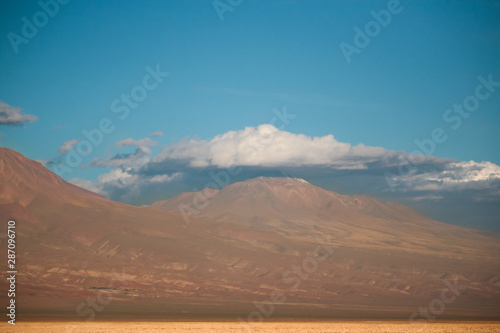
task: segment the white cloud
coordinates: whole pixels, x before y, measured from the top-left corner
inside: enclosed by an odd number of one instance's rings
[[[500,178],[500,166],[493,163],[487,161],[479,162],[470,161],[468,162],[461,162],[453,163],[449,165],[449,169],[442,173],[440,177],[443,181],[450,183],[476,182],[492,180]]]
[[[380,147],[367,146],[363,144],[353,145],[336,140],[333,135],[314,137],[282,131],[271,125],[265,124],[257,127],[250,127],[237,131],[230,131],[208,140],[186,140],[170,145],[152,159],[152,163],[167,165],[173,161],[178,161],[190,168],[203,168],[210,167],[225,168],[235,166],[242,166],[271,168],[300,167],[304,168],[319,167],[335,170],[368,170],[375,168],[382,170],[408,168],[410,172],[392,172],[397,179],[395,189],[402,192],[415,191],[433,191],[463,189],[481,189],[499,186],[493,182],[500,179],[500,166],[490,162],[464,162],[424,155],[412,155],[405,152],[388,150]],[[380,171],[379,177],[383,178],[384,171]]]
[[[21,114],[22,109],[17,107],[13,107],[2,101],[0,101],[0,125],[21,125],[25,123],[32,122],[38,120],[37,116],[26,114]]]
[[[123,188],[131,185],[138,180],[139,177],[137,175],[133,175],[127,172],[131,170],[130,168],[126,169],[116,168],[107,173],[98,176],[98,183],[102,185],[104,184],[113,186],[119,188]]]
[[[105,195],[100,184],[95,184],[88,180],[78,178],[74,178],[69,180],[70,183],[77,186],[93,192],[97,193],[101,195]]]
[[[80,140],[74,139],[66,141],[58,148],[58,152],[62,154],[64,154],[71,150],[79,141]]]
[[[120,148],[127,147],[137,147],[134,153],[121,153],[105,159],[95,158],[91,161],[91,166],[106,167],[139,167],[144,165],[150,161],[150,157],[149,156],[152,152],[149,147],[154,146],[158,144],[158,142],[154,141],[148,137],[142,139],[136,140],[129,138],[119,141],[115,143],[116,147]]]
[[[149,185],[165,184],[174,180],[178,180],[182,177],[182,173],[178,172],[168,175],[159,175],[151,177],[133,174],[131,173],[132,169],[125,169],[115,168],[108,173],[98,176],[98,181],[94,183],[88,180],[78,178],[74,178],[68,181],[75,185],[85,189],[99,194],[108,197],[121,190],[125,190],[125,194],[120,199],[125,201],[134,199],[141,195],[143,189]]]
[[[134,153],[124,154],[117,154],[112,157],[104,159],[94,158],[91,163],[91,166],[106,167],[139,167],[147,164],[150,160],[149,154],[151,154],[151,150],[146,147],[141,148],[137,148]]]
[[[130,173],[131,169],[123,169],[117,168],[112,170],[108,173],[98,176],[98,180],[99,184],[106,185],[111,185],[118,188],[124,188],[128,187],[132,185],[137,185],[140,183],[144,184],[157,183],[165,183],[170,181],[176,179],[181,176],[180,172],[175,173],[171,175],[164,175],[149,177],[144,176]]]
[[[248,127],[242,130],[229,132],[216,136],[210,140],[194,140],[184,141],[171,145],[163,150],[153,161],[158,162],[166,159],[189,160],[190,167],[205,167],[212,166],[224,168],[230,165],[271,167],[276,166],[329,166],[338,169],[367,169],[367,163],[381,161],[392,157],[396,157],[397,153],[380,147],[372,147],[361,144],[354,146],[348,143],[343,143],[336,140],[332,134],[321,137],[309,137],[305,135],[281,131],[268,123],[257,127]]]
[[[147,181],[149,183],[163,183],[168,182],[172,180],[180,178],[182,174],[179,172],[178,172],[171,175],[158,175],[148,178]]]
[[[40,159],[35,159],[35,161],[41,164],[46,167],[49,161]]]
[[[428,195],[426,196],[418,196],[413,198],[413,200],[419,202],[419,201],[430,200],[438,200],[443,199],[443,196],[432,195]]]
[[[148,136],[147,138],[139,139],[140,140],[135,140],[131,138],[127,138],[127,139],[116,142],[115,145],[119,148],[126,146],[145,147],[149,147],[154,146],[158,144],[158,142],[151,140]]]
[[[151,159],[149,155],[152,153],[149,147],[154,146],[158,143],[148,138],[136,140],[130,138],[116,142],[115,144],[118,148],[127,147],[137,147],[134,153],[118,153],[105,159],[95,158],[91,161],[91,166],[106,167],[114,168],[107,173],[99,175],[96,183],[76,178],[71,180],[73,184],[108,197],[123,201],[132,201],[140,196],[143,189],[149,186],[164,184],[182,177],[182,172],[173,172],[169,174],[153,175],[142,175],[135,173],[136,169],[147,164]]]
[[[151,185],[165,184],[171,181],[179,179],[182,177],[182,173],[178,172],[168,175],[159,175],[151,177],[141,175],[133,174],[131,168],[124,169],[116,168],[107,173],[99,176],[97,184],[93,184],[98,190],[108,196],[112,196],[115,193],[119,192],[124,189],[125,193],[120,198],[125,201],[133,200],[139,197],[144,189]]]
[[[405,187],[414,191],[457,191],[467,189],[477,189],[475,190],[489,189],[499,185],[494,183],[500,180],[500,166],[490,162],[485,161],[481,162],[476,162],[472,161],[466,162],[461,161],[445,164],[443,170],[432,170],[428,172],[412,175],[407,177]]]
[[[472,198],[483,201],[500,197],[500,166],[490,162],[465,162],[431,156],[414,156],[402,151],[394,151],[362,144],[353,145],[336,140],[333,135],[314,137],[282,131],[271,125],[265,124],[257,127],[250,127],[237,131],[230,131],[216,136],[209,140],[191,139],[172,144],[163,149],[157,156],[153,157],[150,147],[158,143],[148,138],[136,140],[130,138],[116,142],[117,147],[137,147],[134,153],[119,153],[104,159],[93,159],[91,166],[113,167],[111,171],[100,176],[95,184],[81,183],[85,187],[117,200],[135,202],[150,190],[159,190],[158,185],[181,179],[187,184],[192,183],[203,187],[210,170],[240,166],[254,176],[257,168],[261,172],[271,172],[282,171],[335,179],[336,183],[345,182],[342,186],[356,186],[363,191],[376,189],[377,192],[394,190],[393,195],[424,202],[444,200],[460,192],[462,197]],[[245,175],[238,176],[244,179]]]

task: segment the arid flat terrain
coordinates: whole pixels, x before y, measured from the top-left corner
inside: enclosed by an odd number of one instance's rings
[[[357,332],[383,333],[410,332],[472,332],[476,333],[489,332],[500,332],[500,322],[451,322],[420,324],[412,324],[408,322],[378,321],[368,321],[366,322],[288,322],[256,323],[252,324],[233,322],[100,322],[78,323],[52,322],[29,322],[17,324],[15,328],[9,327],[4,322],[0,326],[1,331],[7,333],[36,332],[40,333],[57,332],[73,333],[96,332],[230,332],[285,332],[289,333],[302,332],[326,333]]]

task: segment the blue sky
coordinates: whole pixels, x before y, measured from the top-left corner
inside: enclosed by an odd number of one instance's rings
[[[43,17],[41,5],[35,1],[1,1],[0,6],[0,99],[9,114],[36,116],[14,124],[11,118],[0,124],[0,145],[20,152],[30,158],[46,162],[49,169],[65,158],[64,142],[84,140],[82,130],[94,130],[105,117],[115,126],[74,170],[61,175],[67,180],[77,179],[99,185],[102,193],[114,199],[137,204],[207,184],[207,175],[198,177],[182,168],[165,170],[161,188],[139,187],[136,197],[121,197],[122,191],[103,190],[99,176],[110,174],[117,166],[101,162],[136,152],[134,164],[119,164],[123,173],[144,175],[159,154],[171,161],[165,150],[171,151],[187,138],[200,142],[251,126],[258,136],[258,125],[271,123],[276,111],[285,109],[294,116],[280,131],[310,137],[334,136],[335,142],[384,148],[388,152],[410,153],[419,148],[414,142],[431,138],[434,128],[441,128],[446,136],[428,155],[460,161],[490,162],[494,165],[471,165],[483,178],[463,181],[460,199],[451,196],[457,189],[430,187],[425,191],[413,183],[393,193],[383,186],[385,171],[395,174],[394,164],[366,161],[366,152],[362,151],[364,175],[351,163],[351,173],[338,175],[347,168],[332,160],[315,163],[297,163],[297,157],[287,155],[274,163],[240,163],[249,168],[233,181],[260,173],[251,168],[260,167],[271,173],[290,173],[314,180],[316,184],[347,193],[365,193],[387,199],[397,199],[446,222],[499,230],[496,205],[500,200],[496,169],[500,163],[500,87],[479,103],[478,107],[454,129],[455,122],[443,120],[446,111],[475,93],[480,77],[500,82],[500,1],[340,1],[243,1],[224,13],[221,21],[212,1],[70,1],[66,4],[41,0],[55,13],[41,24],[36,35],[13,47],[13,33],[23,39],[23,16],[31,23]],[[148,68],[169,72],[123,120],[112,109],[111,104],[143,83]],[[357,27],[366,33],[366,25],[375,19],[371,12],[388,11],[388,7],[397,9],[385,27],[380,26],[368,44],[347,61],[340,47],[341,43],[353,45]],[[483,196],[487,199],[471,204],[468,213],[453,214],[458,204]],[[429,163],[446,175],[458,166],[435,167],[445,162],[438,159]],[[122,142],[129,138],[140,141],[158,130],[164,135],[150,137],[155,143]],[[416,173],[443,185],[442,177],[420,170]],[[469,222],[482,209],[484,226]],[[193,168],[194,155],[188,155],[185,168]],[[198,175],[206,167],[222,168],[211,163],[204,167],[194,166]],[[304,141],[304,151],[321,151],[320,147],[312,148]],[[316,170],[330,163],[331,173]],[[460,175],[468,175],[465,164],[460,166]],[[396,158],[387,152],[380,159]]]

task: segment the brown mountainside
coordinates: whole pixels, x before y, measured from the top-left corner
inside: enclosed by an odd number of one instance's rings
[[[276,317],[375,318],[407,318],[414,311],[440,296],[446,281],[458,281],[465,288],[452,304],[448,304],[440,318],[497,318],[500,308],[499,238],[497,234],[482,232],[433,221],[402,205],[382,202],[365,196],[344,196],[318,188],[302,180],[283,178],[259,178],[233,184],[219,191],[207,191],[211,196],[186,225],[178,206],[194,209],[193,200],[197,193],[185,193],[175,198],[145,207],[136,207],[112,201],[68,183],[39,164],[9,149],[0,149],[0,221],[16,220],[18,311],[26,315],[47,315],[87,319],[92,314],[103,317],[110,316],[170,317],[203,316],[245,317],[257,308],[254,302],[266,302],[275,291],[285,296],[284,303],[275,305],[272,315]],[[87,303],[101,294],[112,295],[112,301],[97,309]],[[120,281],[115,280],[119,271]]]
[[[319,188],[302,179],[288,178],[272,178],[260,177],[230,185],[219,191],[215,190],[185,193],[168,200],[155,202],[150,206],[160,210],[175,212],[185,211],[193,216],[224,222],[229,222],[260,230],[272,230],[286,236],[292,236],[299,239],[310,239],[326,234],[335,239],[338,244],[361,247],[381,246],[387,249],[392,248],[397,251],[408,250],[413,253],[418,252],[432,253],[444,251],[452,256],[468,250],[468,246],[483,255],[490,255],[491,245],[487,240],[491,237],[485,237],[484,232],[447,224],[432,220],[405,206],[394,202],[382,202],[366,195],[343,195]]]

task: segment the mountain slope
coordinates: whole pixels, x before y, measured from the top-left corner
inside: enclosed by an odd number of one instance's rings
[[[184,193],[169,200],[154,202],[151,207],[161,210],[175,212],[183,211],[191,212],[193,216],[224,222],[230,222],[262,230],[272,230],[290,237],[309,240],[326,233],[334,238],[338,244],[368,248],[381,246],[386,249],[410,251],[412,253],[433,253],[437,255],[459,255],[474,247],[474,253],[481,256],[491,256],[490,248],[491,237],[485,236],[484,232],[434,221],[403,205],[393,202],[385,203],[370,197],[361,195],[342,195],[319,188],[302,179],[286,178],[272,178],[260,177],[230,185],[219,191]],[[200,205],[200,199],[204,197],[209,197]]]
[[[188,225],[178,210],[179,204],[188,204],[196,194],[186,193],[154,207],[135,207],[111,201],[66,182],[39,164],[9,149],[0,149],[0,221],[16,220],[19,313],[87,319],[92,310],[95,316],[207,316],[244,317],[256,310],[254,302],[268,301],[273,292],[280,292],[287,300],[275,308],[273,315],[279,317],[301,316],[335,318],[407,318],[414,311],[440,295],[446,279],[457,280],[466,287],[461,296],[439,317],[496,318],[499,312],[500,286],[499,254],[500,248],[498,235],[448,225],[430,220],[405,207],[360,196],[347,197],[320,189],[300,180],[280,179],[256,179],[231,185],[220,191],[205,191],[211,198]],[[112,302],[97,310],[87,304],[88,298],[95,298],[103,293],[111,296]],[[171,208],[170,213],[156,208]]]
[[[41,311],[47,307],[47,297],[57,297],[58,311],[64,310],[74,314],[77,305],[88,296],[95,295],[95,290],[109,284],[115,272],[125,272],[128,287],[134,291],[117,291],[113,299],[129,302],[130,298],[137,299],[136,310],[150,297],[163,296],[166,301],[168,297],[212,297],[228,288],[240,291],[241,295],[254,294],[252,277],[239,271],[231,272],[229,281],[222,281],[222,271],[227,278],[227,264],[219,259],[228,251],[246,260],[241,263],[242,267],[251,266],[256,259],[253,245],[236,244],[231,240],[203,228],[187,228],[179,214],[164,212],[117,203],[68,183],[49,171],[40,164],[30,160],[11,150],[1,148],[0,199],[0,219],[4,221],[15,219],[18,243],[18,287],[29,292],[19,295],[20,303]],[[205,223],[205,227],[214,230],[220,223]],[[270,236],[255,234],[256,239]]]

